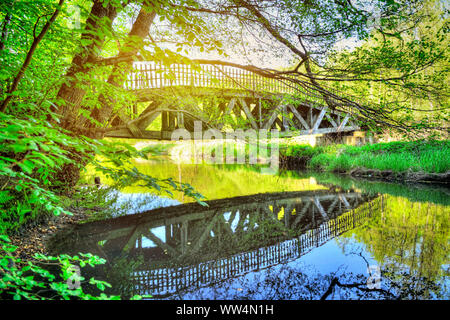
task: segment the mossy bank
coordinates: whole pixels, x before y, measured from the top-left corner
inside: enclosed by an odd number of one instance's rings
[[[358,177],[390,181],[411,182],[424,182],[448,184],[450,180],[450,141],[422,140],[418,141],[379,143],[370,145],[360,146],[333,145],[312,147],[308,145],[294,145],[285,144],[280,147],[280,166],[287,169],[308,169],[346,174]]]

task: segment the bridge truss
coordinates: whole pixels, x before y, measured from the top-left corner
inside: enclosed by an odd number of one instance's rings
[[[138,110],[137,106],[132,106],[130,111],[131,117],[122,112],[117,119],[115,129],[107,132],[105,136],[127,138],[138,138],[170,140],[175,129],[183,129],[190,133],[194,132],[196,121],[200,121],[204,129],[214,129],[224,133],[238,129],[277,130],[284,136],[351,132],[360,129],[349,109],[335,91],[330,96],[310,86],[289,81],[289,77],[277,78],[236,67],[211,64],[201,64],[195,67],[190,65],[174,64],[167,66],[150,62],[140,62],[135,64],[134,71],[128,75],[125,88],[134,92],[138,97],[137,101],[149,103],[144,110]],[[160,130],[148,130],[148,128],[159,116],[161,120]]]

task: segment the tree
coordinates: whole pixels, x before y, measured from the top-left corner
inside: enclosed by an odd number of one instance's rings
[[[80,38],[80,45],[72,60],[72,63],[65,76],[68,82],[63,83],[56,97],[64,100],[64,105],[60,106],[59,114],[61,115],[63,127],[70,128],[70,123],[73,117],[78,111],[78,106],[80,105],[85,94],[85,89],[79,85],[77,79],[81,74],[85,74],[91,69],[90,65],[96,60],[106,38],[105,32],[111,32],[113,21],[117,14],[117,9],[123,5],[118,1],[112,1],[104,2],[100,0],[94,0],[90,13]]]
[[[7,233],[15,230],[28,221],[47,213],[58,215],[68,212],[61,199],[65,195],[71,195],[80,176],[80,172],[87,163],[93,164],[96,169],[108,174],[122,186],[132,184],[138,181],[146,183],[152,189],[170,194],[172,190],[185,191],[195,197],[200,196],[190,185],[166,179],[159,179],[137,172],[132,165],[126,166],[128,160],[135,157],[146,157],[151,150],[139,151],[128,145],[94,140],[65,129],[69,126],[61,121],[61,113],[73,114],[76,118],[83,108],[73,109],[79,102],[85,107],[86,99],[92,95],[93,80],[100,75],[102,68],[96,65],[108,52],[109,41],[126,35],[125,24],[119,22],[119,29],[123,28],[123,33],[113,27],[114,18],[122,11],[133,12],[124,3],[117,1],[90,1],[80,0],[64,1],[42,0],[33,2],[25,1],[15,1],[13,6],[5,2],[0,2],[0,18],[2,34],[0,56],[0,93],[5,112],[0,112],[0,218],[0,233]],[[70,20],[71,6],[78,7],[81,28],[74,29]],[[98,161],[94,155],[101,155],[105,161]]]
[[[124,42],[123,48],[117,48],[117,55],[106,59],[85,55],[86,60],[82,61],[76,56],[67,75],[71,80],[76,73],[112,65],[107,83],[116,87],[122,85],[119,74],[128,73],[132,60],[146,58],[170,62],[192,60],[178,52],[191,53],[186,49],[198,48],[202,50],[223,52],[223,48],[228,42],[240,45],[251,61],[250,52],[262,45],[256,41],[260,38],[270,41],[272,46],[281,48],[286,60],[298,60],[293,68],[281,71],[249,65],[245,67],[270,77],[294,82],[297,86],[318,91],[332,108],[341,109],[345,106],[350,106],[353,112],[373,125],[379,124],[403,130],[425,128],[446,129],[441,120],[447,120],[447,115],[439,112],[437,116],[438,123],[414,123],[412,116],[399,116],[398,110],[408,113],[411,106],[401,102],[384,101],[376,103],[372,100],[366,101],[367,91],[358,92],[347,88],[370,86],[374,83],[381,83],[396,91],[408,91],[409,98],[426,97],[440,104],[439,111],[446,110],[448,97],[443,85],[448,76],[448,70],[434,67],[444,64],[447,58],[445,29],[447,24],[442,18],[443,11],[435,7],[438,2],[423,3],[415,0],[358,2],[326,0],[314,1],[212,1],[150,1],[114,4],[122,9],[127,6],[141,7],[140,15],[146,10],[149,18],[144,24],[138,18],[134,23],[128,38],[116,39],[117,43]],[[70,86],[63,85],[59,95],[74,109],[69,113],[67,107],[63,108],[63,126],[72,129],[78,126],[68,125],[69,119],[75,119],[84,96],[73,82]],[[92,111],[91,117],[103,126],[111,117],[111,100],[100,94],[100,107]],[[410,37],[417,28],[428,28],[430,22],[426,22],[430,17],[439,22],[429,37],[425,36],[418,41]],[[102,14],[95,8],[100,6],[98,0],[92,8],[83,37],[97,27],[93,23]],[[333,48],[341,40],[354,38],[364,43],[346,51],[338,51]],[[170,23],[168,27],[160,27],[149,30],[155,16]],[[433,79],[436,83],[412,83],[425,72],[429,73],[426,79]],[[97,34],[97,50],[109,36],[115,36],[111,34]],[[225,27],[223,22],[230,18],[237,26]],[[251,48],[245,45],[245,39],[256,39]],[[211,31],[218,41],[210,41],[208,36]],[[173,50],[160,47],[171,42]],[[219,64],[232,64],[225,61],[215,61]],[[235,33],[241,35],[242,39],[236,39]],[[341,93],[335,93],[336,88],[341,89]],[[297,76],[294,80],[286,75]],[[418,107],[422,111],[429,110]]]
[[[33,41],[24,61],[19,71],[15,77],[9,89],[6,93],[6,97],[5,98],[0,105],[0,112],[4,112],[12,98],[12,93],[17,90],[18,85],[30,63],[33,56],[35,50],[58,15],[60,11],[60,8],[63,4],[65,0],[60,0],[57,7],[54,12],[51,16],[49,20],[47,21],[38,35],[35,33],[40,17],[38,19],[33,30]],[[6,36],[6,31],[5,29],[8,25],[11,18],[10,15],[6,15],[4,23],[4,39]],[[1,45],[4,47],[4,44]]]

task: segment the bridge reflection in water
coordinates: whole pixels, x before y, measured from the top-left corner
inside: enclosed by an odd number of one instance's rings
[[[140,258],[142,262],[131,271],[130,280],[133,284],[135,294],[165,295],[206,286],[253,271],[296,259],[333,238],[366,222],[374,213],[382,211],[383,203],[383,196],[366,195],[355,191],[327,190],[307,191],[262,194],[209,201],[207,207],[192,203],[157,209],[138,214],[84,224],[76,227],[67,234],[56,237],[54,243],[65,247],[56,249],[70,254],[84,251],[93,253],[112,261],[116,257],[125,255],[130,259]],[[70,245],[63,239],[69,239]]]

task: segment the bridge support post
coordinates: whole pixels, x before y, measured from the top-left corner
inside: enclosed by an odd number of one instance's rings
[[[137,117],[138,113],[137,103],[134,103],[132,106],[132,114],[131,112],[132,116],[131,115],[132,119],[136,117]]]
[[[168,112],[166,111],[162,111],[161,114],[162,121],[161,124],[161,131],[168,131]]]
[[[184,114],[182,112],[178,112],[177,115],[177,127],[180,128],[184,128]]]
[[[175,117],[176,117],[174,113],[172,112],[168,112],[168,130],[171,131],[175,129]]]

